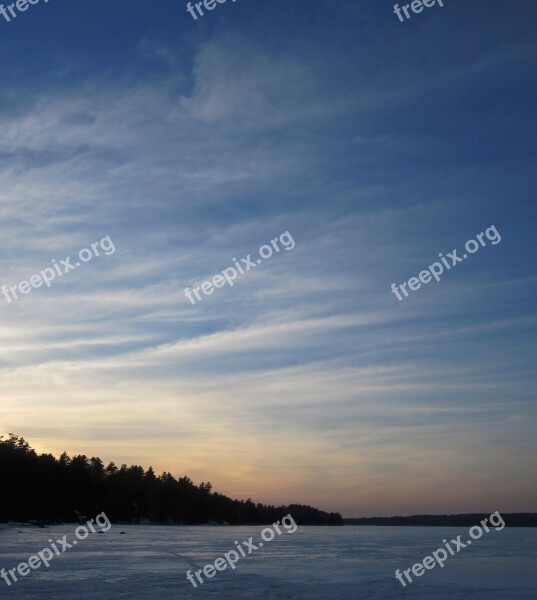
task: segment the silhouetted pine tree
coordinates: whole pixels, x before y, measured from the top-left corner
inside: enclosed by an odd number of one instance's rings
[[[340,513],[327,513],[309,506],[296,505],[278,507],[255,504],[251,499],[238,501],[213,491],[211,483],[203,481],[198,487],[187,477],[175,478],[167,471],[157,477],[151,466],[146,472],[142,467],[122,465],[119,469],[112,461],[106,468],[100,458],[77,455],[71,458],[64,452],[58,460],[50,454],[38,455],[23,438],[10,433],[7,439],[0,438],[0,521],[29,521],[70,522],[79,520],[83,516],[93,516],[104,511],[112,521],[139,522],[143,519],[161,523],[203,524],[212,521],[220,523],[269,525],[290,513],[298,525],[341,525],[343,521]]]

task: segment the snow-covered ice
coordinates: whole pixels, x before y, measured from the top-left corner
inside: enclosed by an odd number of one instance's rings
[[[293,534],[284,533],[251,555],[239,561],[236,570],[222,572],[196,589],[185,579],[186,570],[200,568],[234,547],[234,540],[260,539],[261,527],[191,527],[114,525],[108,532],[91,536],[52,561],[48,569],[41,567],[10,587],[0,578],[0,598],[55,600],[161,599],[216,598],[227,600],[251,600],[259,598],[290,600],[385,600],[399,597],[423,600],[534,600],[537,596],[537,529],[523,528],[492,531],[447,561],[443,570],[437,567],[403,589],[394,577],[394,569],[407,569],[442,545],[442,539],[467,533],[462,528],[376,527],[301,527]],[[0,528],[0,568],[13,568],[64,534],[74,540],[74,524],[41,529],[17,526]]]

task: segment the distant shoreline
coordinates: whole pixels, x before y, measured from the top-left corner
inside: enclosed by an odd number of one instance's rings
[[[396,526],[417,526],[440,527],[452,527],[459,526],[470,527],[478,523],[489,514],[485,513],[468,513],[470,514],[446,515],[424,515],[381,517],[355,518],[343,518],[343,525]],[[505,521],[506,527],[537,527],[537,513],[502,513],[502,516]]]

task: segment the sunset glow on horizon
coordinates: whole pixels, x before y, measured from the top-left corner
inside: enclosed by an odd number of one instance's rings
[[[291,11],[287,0],[229,3],[195,21],[180,3],[109,3],[98,13],[87,3],[41,3],[3,26],[0,44],[6,57],[2,89],[0,286],[16,286],[65,259],[108,235],[116,247],[14,300],[0,294],[0,433],[22,435],[38,453],[98,456],[106,463],[134,465],[213,484],[213,491],[266,504],[306,504],[347,517],[533,511],[536,491],[535,244],[535,74],[534,8],[528,4],[514,11],[492,0],[486,15],[476,6],[434,8],[401,23],[388,5],[350,1],[301,3]],[[418,274],[480,234],[485,242],[467,259],[422,286]],[[296,245],[258,261],[259,249],[287,231]],[[248,257],[253,268],[220,286],[206,283]],[[398,300],[390,286],[415,280],[421,287]],[[184,290],[204,289],[202,300],[192,304]],[[483,233],[494,225],[502,241],[494,245]]]

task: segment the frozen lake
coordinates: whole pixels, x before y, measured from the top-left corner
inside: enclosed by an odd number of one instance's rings
[[[261,527],[190,527],[114,525],[108,532],[91,536],[52,561],[48,569],[42,566],[9,587],[0,578],[0,598],[57,600],[73,599],[148,599],[219,598],[233,600],[252,600],[256,598],[300,600],[382,600],[400,597],[416,599],[535,600],[537,596],[537,529],[530,528],[493,530],[447,561],[443,570],[437,566],[403,589],[394,577],[394,569],[407,569],[443,544],[441,539],[467,535],[464,528],[362,527],[347,526],[339,528],[301,527],[292,535],[286,532],[239,562],[235,571],[225,570],[196,589],[187,581],[185,574],[188,569],[197,570],[235,547],[234,540],[260,539]],[[11,569],[48,545],[49,538],[55,540],[67,534],[69,540],[73,540],[75,525],[64,525],[43,529],[28,527],[0,527],[0,568]]]

